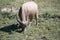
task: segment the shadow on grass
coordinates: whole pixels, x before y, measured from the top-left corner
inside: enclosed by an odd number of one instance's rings
[[[24,31],[20,30],[19,31],[17,30],[21,28],[21,26],[18,27],[18,24],[11,24],[13,25],[5,26],[2,28],[0,28],[0,31],[9,32],[7,33],[12,33],[12,31],[20,32],[20,33]]]

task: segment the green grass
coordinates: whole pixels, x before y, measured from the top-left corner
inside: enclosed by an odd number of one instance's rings
[[[3,31],[0,30],[0,40],[44,40],[44,38],[48,40],[60,40],[60,19],[58,18],[47,18],[46,20],[47,15],[45,18],[42,16],[40,17],[39,15],[40,18],[38,20],[38,26],[36,26],[34,21],[33,21],[31,26],[30,27],[26,27],[27,32],[26,30],[23,34],[23,32],[21,33],[17,32],[14,30],[15,31],[11,30],[11,34],[7,32]],[[16,24],[17,23],[15,18],[13,19],[9,19],[8,21],[4,20],[5,21],[9,23],[5,24],[1,23],[0,26],[1,24],[0,28],[4,28],[6,26],[10,27],[9,26],[9,25]],[[1,22],[3,22],[2,19]],[[12,14],[12,16],[13,16],[13,15]],[[11,16],[11,18],[12,18],[12,17]],[[17,27],[17,26],[16,25],[16,27]]]
[[[30,27],[26,27],[26,31],[24,33],[22,32],[22,33],[16,32],[17,29],[15,29],[14,25],[16,25],[17,24],[17,21],[16,21],[16,13],[11,12],[11,13],[0,12],[0,29],[2,29],[2,28],[7,28],[7,30],[4,29],[3,30],[0,30],[0,40],[60,40],[60,11],[59,11],[60,10],[60,1],[59,0],[34,0],[38,5],[39,6],[39,19],[38,19],[38,26],[36,26],[34,21],[32,21],[32,23]],[[18,4],[19,7],[19,2],[16,3]],[[23,0],[20,5],[23,3]],[[13,31],[12,29],[14,29]],[[12,26],[12,29],[11,29]],[[26,0],[27,1],[27,0]],[[17,26],[16,26],[17,27]],[[9,31],[8,31],[9,30]],[[8,32],[7,32],[8,31]],[[10,32],[11,31],[11,32]]]

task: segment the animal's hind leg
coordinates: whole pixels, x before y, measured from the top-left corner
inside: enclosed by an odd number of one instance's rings
[[[36,25],[38,26],[38,14],[35,14]]]

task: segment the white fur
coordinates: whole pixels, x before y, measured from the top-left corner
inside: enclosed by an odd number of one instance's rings
[[[29,15],[33,16],[31,17],[35,17],[35,14],[36,15],[38,19],[38,7],[36,3],[32,1],[28,2],[27,2],[22,5],[22,17],[23,23],[24,23],[29,20]],[[35,19],[36,19],[37,18],[35,18]]]

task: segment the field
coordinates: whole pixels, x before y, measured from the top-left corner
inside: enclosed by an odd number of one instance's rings
[[[30,27],[28,27],[30,26],[26,27],[26,31],[23,33],[22,31],[21,33],[17,31],[19,29],[17,25],[18,21],[17,23],[16,16],[18,15],[15,15],[19,12],[13,13],[15,12],[6,13],[8,12],[0,12],[0,40],[60,40],[60,0],[37,0],[39,1],[35,0],[34,1],[38,4],[39,10],[39,11],[38,15],[39,13],[38,17],[39,15],[38,22],[38,26],[35,25],[35,21],[34,18]],[[23,3],[23,1],[20,2]],[[29,0],[25,0],[27,1]],[[19,4],[18,5],[19,7]]]

